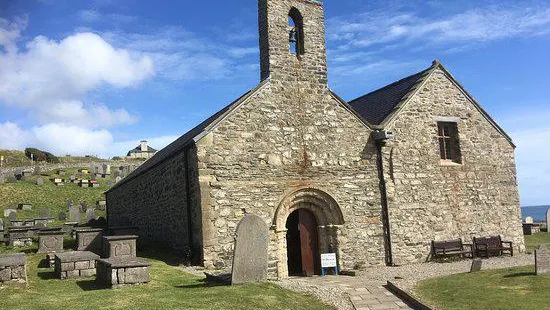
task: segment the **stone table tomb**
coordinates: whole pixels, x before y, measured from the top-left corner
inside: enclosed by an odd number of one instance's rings
[[[25,257],[24,253],[18,253],[14,254],[0,255],[0,284],[12,281],[19,282],[26,282],[27,278],[26,273]]]
[[[32,245],[32,238],[35,234],[35,232],[39,229],[31,227],[9,227],[8,234],[9,246],[16,247],[28,246]]]
[[[87,277],[93,277],[96,273],[96,260],[100,258],[97,254],[87,251],[72,251],[74,252],[55,253],[55,274],[59,279],[63,279]]]
[[[104,257],[111,258],[136,258],[136,241],[139,236],[133,235],[127,235],[125,236],[103,236],[103,253]]]
[[[91,251],[95,253],[101,253],[102,247],[102,243],[103,229],[97,228],[82,227],[75,229],[76,233],[77,244],[78,244],[77,251]]]
[[[39,244],[38,253],[46,253],[44,254],[59,252],[63,252],[63,240],[65,232],[60,230],[54,231],[48,230],[38,231],[39,240]]]
[[[99,259],[97,262],[97,281],[112,287],[116,287],[120,285],[137,284],[146,283],[150,282],[149,269],[148,269],[151,264],[148,260],[140,258],[112,258],[110,259]]]
[[[114,226],[116,227],[111,227],[110,226],[109,231],[111,235],[138,235],[138,228],[134,226]]]

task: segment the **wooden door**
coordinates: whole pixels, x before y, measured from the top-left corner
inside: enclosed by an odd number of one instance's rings
[[[298,228],[300,233],[301,253],[302,268],[304,276],[313,276],[319,268],[319,264],[317,224],[314,215],[309,211],[305,209],[299,209],[299,221]]]

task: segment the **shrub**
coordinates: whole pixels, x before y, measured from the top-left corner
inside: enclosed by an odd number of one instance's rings
[[[42,162],[55,163],[59,163],[59,159],[54,155],[48,152],[42,151],[38,149],[34,148],[26,148],[25,150],[25,154],[30,160],[31,158],[31,153],[34,161]]]

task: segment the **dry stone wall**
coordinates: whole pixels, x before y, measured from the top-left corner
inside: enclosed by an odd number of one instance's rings
[[[516,250],[524,250],[513,147],[506,138],[493,127],[442,70],[437,70],[419,91],[387,127],[395,133],[395,139],[391,140],[384,149],[386,178],[388,190],[393,254],[394,262],[398,264],[424,261],[430,251],[429,240],[444,240],[459,237],[470,244],[473,236],[501,235],[503,239],[513,241]],[[462,158],[462,164],[441,164],[437,134],[437,117],[458,117],[458,128]]]

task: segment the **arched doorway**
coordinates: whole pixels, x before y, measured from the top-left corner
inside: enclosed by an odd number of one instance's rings
[[[290,276],[311,276],[315,274],[320,274],[320,269],[318,235],[318,225],[314,215],[311,211],[302,208],[296,210],[289,215],[286,223],[287,259],[288,271]]]
[[[309,187],[304,187],[291,192],[282,199],[274,215],[272,228],[275,234],[277,250],[277,274],[280,279],[293,275],[311,275],[320,272],[320,253],[336,253],[339,258],[346,239],[339,238],[344,222],[344,218],[338,203],[328,194],[324,191]],[[310,265],[313,260],[313,268],[309,268],[304,272],[302,245],[303,240],[307,240],[310,245],[304,244],[313,257],[308,261]],[[313,227],[307,230],[308,236],[302,238],[302,226]],[[316,237],[316,242],[310,239]],[[317,245],[316,249],[311,245]]]

